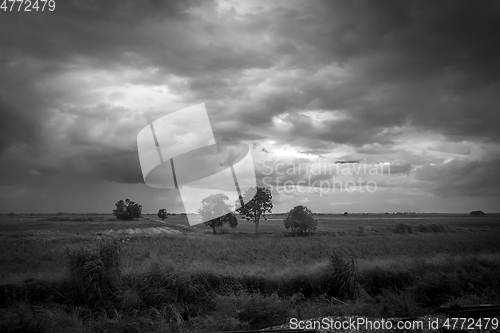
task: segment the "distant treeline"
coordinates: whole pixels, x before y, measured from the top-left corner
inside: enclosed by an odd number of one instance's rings
[[[314,215],[324,216],[341,215],[350,215],[354,216],[367,215],[403,215],[426,216],[473,216],[476,211],[469,213],[438,213],[434,212],[428,213],[406,212],[402,212],[368,213],[346,213],[348,212],[340,213],[314,213]],[[15,213],[11,212],[11,213],[0,214],[0,216],[52,216],[56,215],[81,216],[92,216],[113,215],[109,213],[68,213],[64,212],[52,213]],[[173,212],[166,214],[171,216],[180,215],[198,215],[193,213],[177,213]],[[287,213],[270,213],[269,216],[283,215]],[[488,213],[487,216],[500,216],[500,213]],[[156,213],[143,213],[143,215],[156,215]]]

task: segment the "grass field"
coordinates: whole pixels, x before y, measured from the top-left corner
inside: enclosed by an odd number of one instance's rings
[[[255,236],[253,223],[239,218],[238,227],[214,235],[209,227],[202,225],[188,227],[186,216],[174,215],[161,222],[154,216],[138,221],[113,221],[111,215],[76,215],[0,217],[1,242],[0,247],[1,322],[0,331],[32,325],[42,331],[61,330],[64,325],[77,331],[172,331],[185,332],[259,328],[287,322],[291,317],[308,318],[330,315],[362,315],[376,317],[400,316],[407,317],[436,312],[437,307],[444,303],[500,303],[500,217],[473,218],[465,215],[359,215],[317,215],[318,227],[315,234],[307,237],[292,237],[284,229],[282,215],[272,215],[259,226],[259,234]]]

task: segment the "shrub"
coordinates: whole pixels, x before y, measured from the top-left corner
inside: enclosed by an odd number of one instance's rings
[[[166,209],[160,209],[157,214],[158,217],[163,220],[167,218],[168,218],[167,215],[168,214]]]
[[[96,252],[85,248],[67,249],[69,281],[72,289],[72,293],[69,297],[73,303],[84,305],[95,308],[105,307],[112,304],[119,296],[119,283],[121,278],[120,261],[120,250],[117,242],[108,240],[103,242]]]
[[[46,332],[48,327],[47,319],[41,314],[36,312],[30,304],[20,302],[15,304],[8,309],[0,309],[0,332],[32,332],[34,333],[39,332]]]
[[[250,329],[259,329],[276,325],[281,324],[287,320],[291,307],[291,301],[281,299],[275,294],[268,296],[263,296],[259,294],[256,294],[251,296],[249,300],[244,305],[242,309],[238,311],[238,320],[249,323]]]
[[[414,229],[418,232],[425,233],[433,233],[448,232],[450,229],[448,225],[444,224],[432,224],[424,225],[420,224]]]
[[[393,232],[399,234],[404,234],[409,233],[409,234],[413,233],[413,230],[411,226],[403,223],[398,223],[393,225]]]
[[[384,290],[381,295],[375,297],[376,302],[377,300],[377,305],[385,316],[390,317],[416,317],[424,314],[424,311],[420,307],[416,301],[415,296],[411,290],[395,291]]]
[[[366,291],[371,296],[382,295],[385,290],[397,292],[396,291],[404,290],[409,287],[412,286],[415,280],[413,275],[409,272],[405,271],[394,271],[380,268],[378,266],[363,272],[363,273],[360,277],[360,282]]]
[[[350,257],[338,249],[332,248],[329,257],[329,264],[326,277],[323,281],[323,288],[326,294],[326,295],[340,298],[341,299],[354,299],[357,295],[358,276],[357,271],[357,264],[354,258]]]
[[[137,298],[136,302],[150,308],[162,308],[170,318],[178,318],[184,320],[191,317],[199,316],[211,311],[215,306],[212,298],[208,290],[188,272],[169,271],[161,267],[157,264],[153,264],[148,272],[135,276],[129,278],[129,284],[133,293],[133,297]]]
[[[140,218],[141,216],[142,210],[142,206],[135,202],[128,199],[124,200],[126,201],[121,200],[119,201],[115,204],[116,208],[113,212],[117,219],[122,220],[132,220],[135,218]]]
[[[365,227],[364,225],[360,225],[359,227],[358,225],[357,234],[358,236],[365,235]]]
[[[290,210],[287,215],[284,219],[284,225],[287,230],[290,230],[293,235],[306,235],[311,233],[315,231],[317,226],[317,221],[313,219],[313,214],[306,206],[299,205]]]

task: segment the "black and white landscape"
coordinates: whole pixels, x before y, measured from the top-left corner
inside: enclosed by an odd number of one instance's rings
[[[0,1],[0,282],[0,331],[151,332],[201,332],[259,329],[311,318],[393,317],[438,318],[443,326],[446,319],[436,310],[441,305],[500,304],[500,213],[500,42],[500,1],[410,1],[406,0],[361,1],[112,0]],[[177,147],[194,143],[200,135],[188,113],[172,135],[161,138],[161,128],[151,129],[153,154],[175,186],[149,187],[137,143],[139,132],[158,119],[204,102],[214,139],[209,142],[242,142],[253,162],[258,196],[245,208],[220,185],[194,210],[186,202],[202,192],[182,192],[182,171],[193,176],[191,167],[206,170],[199,155],[174,168],[175,156],[161,156],[162,143]],[[247,205],[246,179],[237,179],[239,155],[231,150],[214,170],[226,170]],[[475,325],[476,332],[496,328]]]

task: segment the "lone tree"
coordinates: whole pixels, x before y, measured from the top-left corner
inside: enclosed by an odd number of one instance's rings
[[[284,225],[287,230],[290,230],[293,235],[306,235],[311,233],[315,231],[317,226],[317,221],[313,218],[313,214],[311,210],[304,206],[300,205],[296,206],[288,212],[286,217],[284,219]]]
[[[122,220],[132,220],[135,218],[140,218],[142,213],[142,206],[135,202],[128,199],[124,200],[126,201],[121,200],[119,201],[115,204],[116,208],[113,212],[117,219]]]
[[[225,194],[219,193],[221,194],[213,194],[207,197],[202,200],[202,206],[198,209],[198,213],[202,216],[205,221],[204,224],[211,227],[215,235],[217,233],[216,228],[218,227],[222,229],[223,224],[228,223],[232,229],[237,226],[237,220],[236,216],[232,213],[231,208],[232,207],[225,202],[229,199]]]
[[[240,200],[236,202],[237,212],[245,216],[248,221],[252,220],[255,224],[255,233],[258,234],[258,228],[261,216],[267,221],[266,214],[271,212],[273,207],[271,191],[268,189],[260,187],[253,187],[248,189],[242,197],[244,205],[242,206]]]
[[[160,219],[164,220],[168,218],[167,215],[167,210],[165,209],[160,209],[157,214],[157,215]]]

